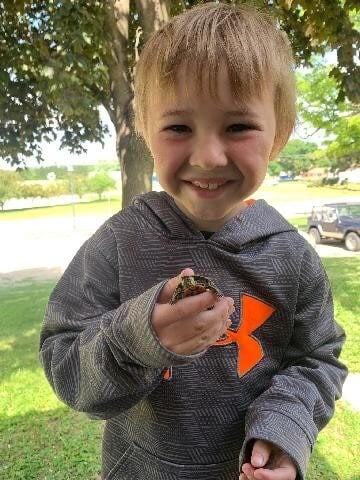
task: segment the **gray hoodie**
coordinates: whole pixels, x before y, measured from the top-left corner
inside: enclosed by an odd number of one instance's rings
[[[268,439],[289,454],[298,467],[298,479],[304,479],[308,459],[318,432],[332,417],[335,399],[340,396],[347,370],[338,360],[345,333],[334,321],[332,299],[328,280],[317,254],[278,212],[261,200],[255,202],[207,239],[195,228],[165,192],[151,192],[136,199],[132,205],[110,218],[80,249],[56,286],[50,298],[42,328],[40,357],[48,379],[58,397],[73,408],[106,421],[103,443],[102,480],[238,480],[239,467],[248,456],[254,438]],[[175,276],[185,267],[194,268],[194,273],[209,276],[225,295],[234,298],[236,310],[231,318],[232,323],[222,340],[197,355],[178,355],[161,346],[150,322],[151,314],[159,292],[168,278]]]

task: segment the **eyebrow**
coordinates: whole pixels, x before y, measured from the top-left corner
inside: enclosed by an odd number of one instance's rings
[[[178,116],[186,114],[190,114],[194,113],[194,110],[190,109],[178,109],[176,110],[168,110],[164,112],[161,116],[163,118],[169,117],[172,116]]]
[[[250,109],[246,108],[241,108],[243,109],[229,110],[230,111],[224,110],[223,113],[230,116],[244,116],[255,117],[258,115]],[[168,110],[164,112],[160,117],[165,118],[175,116],[179,116],[189,114],[193,114],[195,110],[191,109],[176,109],[172,110]]]

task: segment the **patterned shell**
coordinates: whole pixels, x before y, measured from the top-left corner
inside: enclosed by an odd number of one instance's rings
[[[170,304],[174,304],[181,299],[189,296],[193,296],[202,293],[206,291],[211,291],[219,297],[223,296],[222,295],[221,291],[217,288],[211,280],[206,277],[198,275],[194,275],[190,276],[186,276],[182,277],[180,281],[175,290],[170,302]]]

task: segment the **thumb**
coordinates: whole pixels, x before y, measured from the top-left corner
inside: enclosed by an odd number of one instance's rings
[[[271,454],[272,446],[269,442],[261,440],[256,440],[253,446],[251,458],[251,465],[255,468],[259,468],[264,467],[267,463],[269,459]]]
[[[183,276],[185,276],[194,275],[194,271],[190,268],[184,268],[178,276],[174,277],[173,277],[166,282],[159,295],[157,301],[159,303],[169,303],[174,292],[178,284]]]

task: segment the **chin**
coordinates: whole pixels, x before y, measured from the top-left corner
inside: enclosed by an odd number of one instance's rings
[[[216,212],[200,211],[189,211],[191,218],[198,224],[208,224],[209,226],[214,225],[214,226],[219,225],[225,223],[228,216],[226,212],[222,212],[217,214]],[[204,230],[206,230],[205,227]]]

